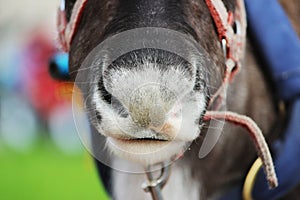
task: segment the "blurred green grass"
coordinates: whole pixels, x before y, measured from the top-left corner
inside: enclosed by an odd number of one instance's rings
[[[9,148],[0,143],[0,199],[5,200],[54,200],[75,200],[79,199],[98,200],[105,200],[109,199],[104,190],[99,180],[91,157],[84,151],[76,155],[67,155],[58,150],[51,142],[39,142],[34,148],[29,151],[20,153]]]

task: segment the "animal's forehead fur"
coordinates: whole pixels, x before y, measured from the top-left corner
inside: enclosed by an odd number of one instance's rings
[[[204,0],[148,0],[138,1],[136,0],[130,1],[130,6],[128,1],[120,0],[89,0],[84,10],[77,30],[71,46],[70,57],[70,70],[73,80],[75,80],[76,72],[83,61],[92,49],[102,42],[105,38],[120,31],[124,31],[129,29],[143,27],[157,27],[168,28],[182,32],[192,37],[211,55],[214,62],[220,67],[218,73],[223,74],[225,69],[223,61],[223,56],[216,32],[210,15]],[[66,0],[67,18],[75,0]],[[234,7],[234,0],[227,0],[223,2],[230,9]],[[152,15],[148,13],[148,10],[154,13],[163,13],[160,15]],[[151,6],[150,8],[142,5],[147,5]]]

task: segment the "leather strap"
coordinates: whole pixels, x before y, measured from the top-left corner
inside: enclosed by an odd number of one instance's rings
[[[71,13],[70,21],[68,22],[67,22],[65,10],[64,5],[64,0],[63,0],[61,5],[59,9],[58,8],[57,21],[57,25],[59,36],[59,40],[61,47],[62,51],[69,52],[70,50],[70,45],[72,41],[80,21],[82,14],[87,2],[87,0],[78,0],[76,1]]]
[[[222,0],[206,0],[206,3],[216,26],[219,39],[222,45],[226,44],[225,49],[226,55],[226,73],[224,79],[224,83],[228,82],[233,79],[234,76],[238,70],[241,66],[241,62],[243,59],[246,40],[246,29],[247,25],[246,18],[245,8],[243,0],[237,0],[237,5],[234,13],[227,11],[227,10]]]

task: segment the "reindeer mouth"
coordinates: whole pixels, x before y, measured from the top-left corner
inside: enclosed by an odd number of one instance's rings
[[[117,148],[121,148],[124,151],[132,151],[129,149],[135,148],[136,150],[135,152],[137,153],[145,153],[142,149],[146,148],[148,150],[146,153],[152,153],[155,152],[173,142],[170,140],[159,139],[147,138],[126,139],[120,139],[112,138],[113,143],[118,146],[117,147]],[[133,150],[131,153],[135,153],[134,152]],[[150,149],[152,150],[149,152],[148,152]]]
[[[178,155],[182,155],[188,145],[186,142],[153,138],[146,138],[123,139],[119,139],[108,137],[107,144],[111,152],[120,157],[124,159],[139,163],[145,166],[166,161],[171,161]]]
[[[150,138],[137,138],[135,139],[131,139],[134,141],[158,141],[163,142],[170,141],[165,139]]]
[[[145,137],[147,138],[141,138],[125,139],[117,139],[125,142],[170,142],[170,140],[157,138],[149,138]]]
[[[143,137],[114,137],[113,139],[125,142],[130,142],[134,143],[139,142],[168,142],[172,141],[172,138],[170,138],[166,136],[161,134],[155,133],[155,134]]]
[[[136,133],[136,135],[122,135],[108,136],[113,143],[114,143],[118,146],[122,146],[126,148],[127,150],[126,146],[131,148],[134,146],[138,147],[150,145],[150,146],[155,145],[153,146],[154,148],[152,149],[160,148],[163,146],[170,144],[168,143],[176,142],[174,137],[172,137],[166,134],[162,133],[155,132],[154,130],[148,130],[142,133]]]

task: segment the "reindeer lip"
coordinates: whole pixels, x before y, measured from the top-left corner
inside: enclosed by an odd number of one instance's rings
[[[154,137],[139,137],[137,138],[133,137],[119,138],[115,138],[115,139],[127,142],[140,142],[138,141],[142,142],[145,141],[145,142],[149,141],[149,142],[153,141],[154,142],[167,142],[171,141],[169,139],[158,136]]]
[[[148,137],[144,137],[146,138],[125,138],[127,139],[123,138],[118,140],[133,141],[156,141],[165,142],[169,141],[168,139],[160,138]]]
[[[130,140],[139,141],[159,141],[163,142],[170,141],[166,139],[154,138],[135,138]]]

